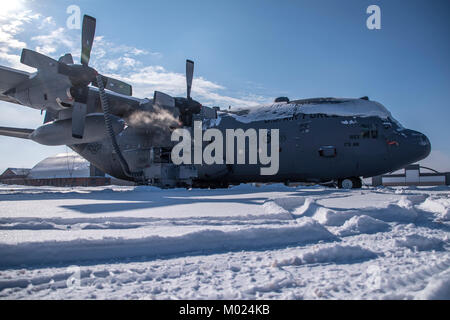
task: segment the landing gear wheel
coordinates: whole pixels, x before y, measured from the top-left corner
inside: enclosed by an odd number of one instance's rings
[[[357,189],[363,188],[362,187],[362,182],[361,178],[357,177],[356,177],[352,178],[352,179],[354,183],[354,187],[352,188]]]
[[[338,185],[340,189],[346,189],[348,190],[354,188],[354,181],[350,178],[345,178],[347,179],[343,179],[339,180]]]
[[[362,187],[362,182],[360,178],[358,177],[354,177],[350,178],[340,179],[338,182],[338,187],[341,189],[358,189]]]

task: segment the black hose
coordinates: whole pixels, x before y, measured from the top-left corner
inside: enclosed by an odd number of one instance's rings
[[[144,175],[142,171],[135,172],[131,171],[126,160],[123,155],[117,142],[115,134],[112,125],[112,121],[110,115],[110,109],[106,94],[104,89],[104,85],[100,74],[97,74],[96,78],[99,90],[100,99],[103,111],[105,122],[106,130],[111,140],[113,150],[117,155],[119,159],[119,162],[126,176],[132,178],[135,182],[140,183],[145,183]]]

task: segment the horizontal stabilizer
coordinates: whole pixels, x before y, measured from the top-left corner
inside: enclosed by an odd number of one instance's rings
[[[13,128],[5,127],[0,127],[0,135],[2,136],[6,136],[24,139],[30,139],[30,134],[34,132],[34,130],[32,129]]]

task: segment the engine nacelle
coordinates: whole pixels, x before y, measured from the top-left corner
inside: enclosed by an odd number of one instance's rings
[[[84,134],[82,139],[77,139],[72,137],[72,119],[58,120],[46,124],[38,128],[30,135],[30,139],[41,144],[50,146],[65,145],[69,145],[89,143],[102,140],[108,137],[106,130],[104,117],[103,114],[91,114],[86,116]],[[125,123],[120,117],[111,116],[113,129],[115,134],[120,133],[124,128]]]

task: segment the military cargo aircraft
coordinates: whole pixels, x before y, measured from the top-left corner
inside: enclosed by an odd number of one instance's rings
[[[173,97],[156,90],[152,99],[132,97],[132,88],[129,84],[100,74],[88,64],[95,34],[96,19],[84,15],[82,31],[82,48],[80,64],[75,64],[71,54],[63,55],[58,61],[34,51],[23,48],[21,63],[36,69],[35,74],[0,66],[0,100],[45,111],[44,125],[34,129],[0,127],[0,135],[33,140],[38,143],[53,146],[66,145],[100,169],[113,177],[161,187],[227,187],[233,184],[253,182],[299,182],[322,183],[333,181],[341,188],[358,188],[362,186],[361,177],[369,177],[397,170],[428,156],[431,149],[430,141],[423,133],[403,128],[384,106],[367,98],[316,98],[290,101],[287,97],[277,98],[273,104],[248,108],[221,108],[203,106],[191,97],[194,67],[194,61],[186,60],[187,97]],[[214,142],[215,150],[209,154],[217,160],[212,163],[201,158],[195,162],[175,163],[173,151],[177,144],[172,138],[172,134],[179,129],[187,130],[191,137],[200,135],[182,153],[200,155]],[[245,148],[218,140],[219,135],[249,141]],[[276,165],[270,174],[262,174],[262,169],[276,160]],[[260,141],[255,144],[250,140],[258,130]],[[227,151],[227,159],[216,158],[223,150]],[[265,160],[258,163],[257,158],[263,159],[261,149],[266,151]],[[269,149],[272,157],[267,162]],[[206,134],[211,128],[213,134]]]

